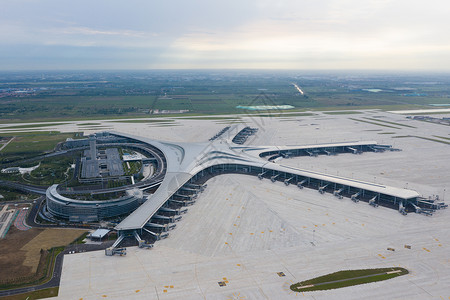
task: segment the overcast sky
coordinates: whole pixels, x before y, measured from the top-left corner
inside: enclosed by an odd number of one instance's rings
[[[55,69],[107,69],[202,68],[303,69],[340,69],[429,70],[450,71],[450,2],[446,0],[256,0],[90,0],[1,0],[0,5],[0,70]]]

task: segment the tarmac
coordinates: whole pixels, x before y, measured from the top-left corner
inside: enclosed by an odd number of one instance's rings
[[[156,242],[153,250],[128,247],[126,256],[106,257],[103,251],[65,255],[58,299],[329,299],[450,299],[450,211],[440,210],[430,217],[413,213],[403,216],[395,210],[382,207],[374,208],[363,202],[354,203],[348,198],[341,199],[306,188],[301,190],[295,186],[244,175],[229,174],[215,177],[207,182],[208,186],[166,239]],[[244,118],[245,126],[258,127],[259,131],[247,141],[246,145],[298,145],[365,140],[374,140],[403,150],[398,152],[370,153],[283,159],[277,163],[416,190],[425,197],[438,195],[445,201],[449,197],[450,167],[449,145],[450,131],[448,126],[411,120],[404,116],[373,110],[357,114],[329,115],[315,111],[313,116],[283,116],[278,118],[249,116]],[[295,293],[289,289],[290,284],[341,270],[388,267],[400,266],[409,270],[410,274],[385,281],[326,291]],[[157,127],[139,123],[132,124],[107,122],[101,124],[115,130],[165,140],[196,142],[207,140],[226,126],[225,120],[184,120],[177,118],[173,127]],[[69,129],[69,125],[62,125],[58,130]]]

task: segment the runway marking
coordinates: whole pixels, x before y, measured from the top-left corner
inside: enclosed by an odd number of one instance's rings
[[[167,290],[165,289],[164,288],[163,293],[167,293]]]
[[[260,232],[263,234],[264,232],[265,231]]]
[[[435,241],[439,241],[439,239],[435,238]]]
[[[254,233],[250,233],[250,235],[254,235]]]
[[[232,233],[229,233],[229,235],[232,235]]]
[[[383,256],[384,255],[379,254],[377,255],[383,259],[387,258]]]
[[[106,298],[108,296],[106,295],[102,295],[103,298]]]
[[[439,247],[443,246],[441,245],[443,244],[438,244]]]
[[[241,264],[237,264],[237,266],[241,266]]]
[[[424,247],[423,250],[427,251],[428,252],[432,252],[430,250]]]
[[[139,290],[134,291],[137,293],[141,291]]]

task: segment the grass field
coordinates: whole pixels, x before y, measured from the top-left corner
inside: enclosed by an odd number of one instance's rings
[[[144,118],[146,119],[128,120],[115,120],[112,122],[119,123],[164,123],[175,122],[175,120],[171,119],[154,119]]]
[[[381,281],[389,279],[408,274],[409,273],[406,269],[398,267],[394,267],[392,268],[380,268],[374,269],[352,270],[341,271],[304,281],[291,285],[290,289],[295,292],[302,292],[334,289],[357,285],[367,283]]]
[[[363,108],[402,109],[426,107],[430,104],[447,104],[450,90],[448,78],[444,76],[432,75],[435,84],[430,84],[429,75],[376,75],[372,74],[344,76],[336,73],[308,74],[301,72],[259,71],[192,71],[155,71],[143,72],[138,76],[133,72],[105,72],[101,74],[68,74],[50,75],[44,79],[36,77],[32,80],[33,75],[23,73],[22,81],[17,75],[12,82],[6,76],[0,84],[1,88],[16,89],[28,88],[34,90],[33,94],[19,97],[5,95],[0,106],[0,118],[9,122],[54,120],[52,121],[103,119],[139,117],[151,117],[156,110],[176,111],[183,110],[190,111],[185,115],[234,114],[246,114],[235,106],[274,105],[290,105],[298,109],[327,109],[348,111]],[[297,83],[306,94],[300,95],[292,84]],[[381,93],[371,93],[366,90],[375,88],[382,89]],[[92,80],[75,80],[87,76]],[[405,81],[407,90],[398,90],[398,86],[405,87]],[[170,117],[177,116],[174,112]]]
[[[401,129],[401,128],[393,126],[380,123],[368,121],[354,118],[348,118],[354,121],[356,121],[370,124],[379,126],[391,128],[396,129]]]
[[[73,171],[74,169],[70,168],[76,158],[72,157],[61,156],[59,157],[48,158],[41,161],[39,167],[29,173],[23,174],[21,182],[32,183],[30,184],[39,185],[48,186],[56,183],[60,183],[64,182],[72,177]]]
[[[360,114],[363,112],[355,111],[333,111],[331,112],[324,112],[324,114],[333,115],[338,115],[355,114]]]
[[[55,126],[69,124],[67,123],[52,123],[50,124],[37,124],[21,125],[17,125],[5,127],[5,129],[29,129],[45,127]]]
[[[0,300],[27,300],[42,299],[46,298],[55,297],[58,295],[59,287],[53,287],[55,288],[50,288],[21,294],[10,296],[0,297]]]
[[[39,229],[35,228],[25,231],[20,231],[12,226],[4,239],[0,240],[0,272],[0,278],[4,281],[13,280],[17,278],[30,276],[36,272],[41,256],[41,249],[49,249],[55,247],[68,245],[86,231],[85,230],[69,229]]]
[[[0,136],[15,136],[15,139],[4,148],[0,153],[0,163],[6,163],[24,159],[40,155],[53,150],[58,143],[64,141],[68,138],[77,138],[81,135],[78,133],[70,133],[48,132],[23,132],[19,133],[2,133]]]
[[[23,200],[32,199],[36,198],[36,196],[22,191],[16,190],[11,189],[0,186],[0,194],[5,198],[0,198],[0,205],[2,201],[6,201]]]
[[[379,122],[390,124],[398,126],[406,127],[411,128],[417,128],[417,127],[404,124],[403,124],[396,122],[387,121],[373,118],[364,117],[364,119],[366,119]]]

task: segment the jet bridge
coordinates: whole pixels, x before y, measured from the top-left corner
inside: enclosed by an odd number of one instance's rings
[[[362,192],[358,192],[352,195],[351,196],[351,200],[356,203],[359,202],[358,196],[359,197],[361,193]]]
[[[399,210],[398,208],[399,213],[401,213],[403,215],[407,215],[407,213],[402,201],[400,201],[399,204]]]
[[[368,204],[374,207],[378,207],[379,205],[376,201],[378,197],[379,196],[374,196],[376,197],[371,198],[368,203],[370,203]]]
[[[156,241],[167,238],[169,235],[170,234],[165,232],[161,233],[156,233],[152,231],[151,231],[144,227],[145,228],[141,228],[145,231],[154,237]]]
[[[308,182],[308,179],[305,179],[303,180],[298,183],[297,182],[297,186],[301,189],[303,189],[304,186],[303,185]]]
[[[284,180],[284,184],[287,186],[289,185],[291,180],[294,179],[294,176],[293,176],[289,178]]]
[[[150,249],[154,247],[154,245],[146,242],[145,240],[139,240],[138,245],[139,248]]]
[[[277,181],[276,180],[280,175],[281,174],[278,174],[271,176],[271,181],[273,182]]]
[[[111,247],[106,249],[105,250],[105,255],[107,256],[111,256],[116,255],[125,256],[127,254],[126,249],[127,248],[117,248]]]
[[[336,154],[326,149],[322,149],[323,152],[328,156],[329,156]]]
[[[335,196],[340,199],[344,198],[343,197],[341,194],[344,190],[343,186],[342,188],[339,189],[334,191],[333,194]]]
[[[268,170],[265,171],[258,174],[258,178],[261,180],[265,177],[263,176],[269,172]]]
[[[182,207],[186,206],[190,206],[194,204],[195,204],[196,201],[194,200],[176,200],[172,198],[173,199],[169,199],[168,202],[178,204],[176,205],[184,206]]]
[[[167,213],[171,215],[179,215],[187,213],[188,209],[187,208],[181,209],[182,208],[174,209],[166,207],[161,207],[159,211],[163,213]]]
[[[320,194],[324,194],[325,193],[325,189],[330,185],[328,184],[327,184],[323,186],[319,186],[318,191]]]
[[[206,189],[207,185],[207,184],[200,185],[200,184],[187,183],[187,184],[183,185],[188,188],[195,189],[198,193],[198,191],[202,192]]]
[[[351,147],[346,147],[347,149],[351,151],[351,153],[356,154],[360,154],[361,152],[361,151],[355,148]]]

